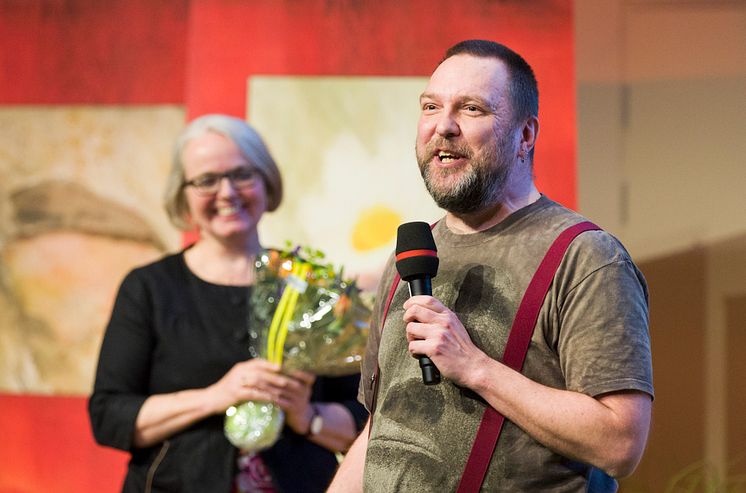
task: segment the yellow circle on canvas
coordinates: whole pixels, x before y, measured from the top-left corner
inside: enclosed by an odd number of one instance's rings
[[[352,246],[357,251],[363,252],[375,249],[386,245],[395,237],[397,228],[401,221],[401,216],[390,208],[384,205],[376,205],[363,210],[360,214],[353,228],[352,235]]]

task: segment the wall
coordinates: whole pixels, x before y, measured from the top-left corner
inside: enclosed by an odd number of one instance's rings
[[[699,244],[724,240],[744,232],[745,195],[739,192],[740,184],[746,182],[746,141],[741,137],[746,120],[746,5],[739,1],[708,1],[604,0],[596,2],[576,1],[577,61],[579,129],[579,208],[593,212],[596,220],[616,232],[638,259],[652,258]]]
[[[746,178],[744,130],[746,126],[746,3],[739,1],[577,0],[575,4],[578,93],[578,201],[580,210],[622,239],[640,265],[650,284],[651,320],[656,396],[653,426],[646,455],[636,474],[622,485],[625,491],[674,491],[691,487],[710,492],[701,481],[709,481],[713,488],[743,487],[743,480],[735,484],[744,467],[743,408],[738,404],[746,375],[738,362],[746,357],[742,339],[746,326],[743,301],[746,290],[746,195],[742,194]]]

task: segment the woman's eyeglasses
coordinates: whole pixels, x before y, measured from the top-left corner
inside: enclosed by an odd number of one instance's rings
[[[224,173],[206,173],[184,183],[184,187],[191,186],[201,195],[209,196],[217,193],[224,178],[227,178],[233,187],[237,189],[247,188],[254,185],[260,178],[260,175],[254,168],[240,167]]]

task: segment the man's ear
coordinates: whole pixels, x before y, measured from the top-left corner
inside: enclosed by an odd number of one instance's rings
[[[534,116],[530,116],[523,125],[521,132],[521,140],[519,150],[519,157],[526,159],[531,156],[539,133],[539,123],[538,118]]]

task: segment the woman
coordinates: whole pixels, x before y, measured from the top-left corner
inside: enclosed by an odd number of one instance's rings
[[[188,249],[132,271],[122,283],[102,345],[94,389],[88,406],[95,438],[99,443],[128,451],[132,454],[123,492],[324,491],[337,465],[334,453],[349,447],[366,417],[363,407],[355,401],[358,377],[318,378],[303,372],[284,374],[266,360],[250,357],[247,294],[254,280],[254,257],[262,250],[257,227],[262,215],[277,208],[283,195],[280,173],[259,135],[243,120],[222,115],[206,115],[191,122],[178,139],[166,194],[166,209],[174,225],[185,230],[197,229],[200,238]],[[285,412],[285,428],[276,445],[256,455],[240,455],[223,435],[224,412],[230,405],[245,400],[275,401]]]

